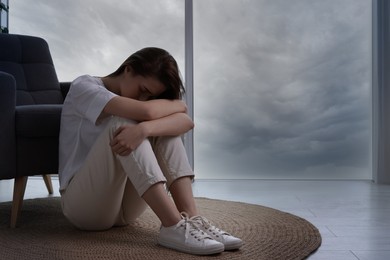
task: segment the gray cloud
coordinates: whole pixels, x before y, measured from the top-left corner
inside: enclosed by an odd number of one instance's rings
[[[158,46],[166,49],[176,57],[180,66],[184,66],[184,39],[183,35],[184,29],[184,2],[177,0],[154,1],[150,0],[140,1],[99,1],[89,0],[81,1],[71,0],[67,1],[55,0],[38,0],[31,4],[27,4],[22,1],[15,1],[11,3],[10,26],[11,33],[31,34],[43,37],[48,41],[52,51],[53,59],[57,68],[58,75],[61,80],[72,80],[80,74],[105,75],[113,71],[132,53],[145,46]]]
[[[201,8],[200,15],[209,27],[198,27],[198,37],[195,43],[202,55],[197,57],[196,64],[204,69],[196,77],[197,97],[205,97],[195,100],[197,114],[196,161],[201,173],[209,170],[209,163],[222,176],[233,176],[239,170],[251,176],[329,178],[369,177],[369,157],[370,118],[369,114],[370,64],[370,42],[369,3],[365,1],[297,1],[286,7],[286,1],[250,1],[250,9],[240,1],[235,1],[235,6],[214,2],[218,7]],[[216,9],[227,17],[238,14],[234,20],[221,18],[210,11]]]

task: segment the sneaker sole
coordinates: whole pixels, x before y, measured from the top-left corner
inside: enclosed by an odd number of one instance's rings
[[[185,246],[179,245],[177,243],[168,241],[158,241],[158,244],[165,247],[176,250],[182,252],[197,255],[208,255],[217,254],[222,252],[226,249],[222,243],[218,244],[216,244],[212,247],[204,248],[201,249],[197,248],[189,248]]]
[[[236,250],[240,248],[243,244],[243,242],[241,241],[237,241],[237,242],[226,245],[225,243],[224,247],[225,245],[225,251],[234,250]]]

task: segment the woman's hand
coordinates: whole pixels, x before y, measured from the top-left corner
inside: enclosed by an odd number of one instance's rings
[[[133,151],[144,141],[147,136],[145,130],[142,125],[138,124],[134,125],[127,125],[121,126],[114,132],[114,136],[110,143],[113,152],[121,156],[127,156]]]
[[[176,113],[159,119],[147,121],[142,122],[135,125],[124,125],[119,127],[114,133],[113,138],[110,143],[113,152],[119,155],[123,156],[127,156],[139,146],[147,137],[160,136],[178,136],[183,134],[187,132],[193,128],[194,124],[191,119],[187,114],[183,113]]]

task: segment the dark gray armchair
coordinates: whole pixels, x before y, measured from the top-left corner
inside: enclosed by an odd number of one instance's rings
[[[71,83],[59,83],[57,77],[47,42],[41,38],[30,36],[6,34],[0,34],[0,179],[15,179],[10,227],[15,227],[22,204],[28,176],[43,175],[48,191],[52,193],[50,174],[58,174],[58,142],[62,104]]]

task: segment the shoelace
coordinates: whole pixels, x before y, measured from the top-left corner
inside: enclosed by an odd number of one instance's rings
[[[206,239],[212,239],[208,234],[204,232],[196,226],[196,223],[191,219],[188,216],[184,211],[182,214],[181,212],[183,219],[183,221],[180,221],[177,225],[177,227],[184,227],[185,229],[185,237],[187,240],[190,234],[192,236],[199,241]]]
[[[215,236],[218,237],[221,235],[230,235],[230,234],[218,228],[211,224],[211,222],[204,217],[200,216],[195,216],[191,218],[191,220],[197,227],[197,228],[201,229],[201,227],[204,227],[207,231],[211,233]]]

